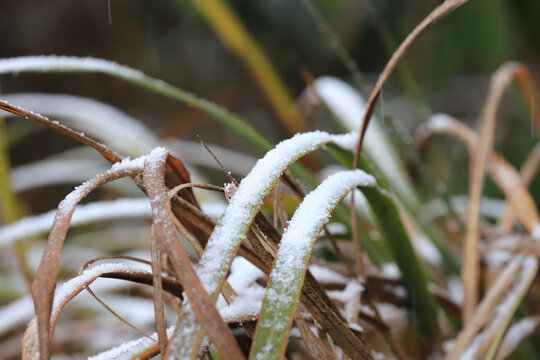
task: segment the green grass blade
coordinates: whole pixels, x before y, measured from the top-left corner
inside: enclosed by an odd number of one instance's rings
[[[363,192],[367,199],[391,250],[395,261],[400,270],[404,284],[407,290],[412,307],[413,315],[418,317],[420,327],[428,338],[435,338],[439,332],[439,328],[437,322],[437,304],[428,289],[428,282],[426,277],[399,216],[399,212],[390,195],[385,192],[370,188],[366,188]]]
[[[107,60],[90,57],[86,58],[66,56],[30,56],[0,59],[0,74],[28,72],[75,73],[102,73],[120,79],[156,93],[181,102],[188,106],[200,109],[234,132],[259,151],[266,152],[272,148],[273,144],[264,137],[244,119],[211,102],[163,81],[149,76],[137,70]]]
[[[428,282],[414,251],[409,238],[400,219],[398,210],[391,197],[385,192],[372,189],[365,189],[364,193],[380,226],[388,245],[401,272],[406,287],[413,305],[413,310],[420,320],[421,327],[423,328],[427,335],[434,336],[437,332],[438,326],[436,321],[437,307],[432,295],[428,290]],[[329,144],[328,148],[338,161],[346,166],[350,165],[350,160],[351,154]],[[367,160],[361,159],[359,165],[364,171],[368,172],[372,171]],[[384,181],[379,178],[375,175],[377,181],[384,190],[388,188]]]
[[[309,260],[320,230],[329,219],[333,210],[345,195],[358,186],[363,187],[375,185],[375,179],[361,170],[343,171],[335,174],[324,181],[312,192],[306,196],[295,213],[281,240],[279,249],[266,293],[250,355],[250,359],[281,359],[284,355],[295,311],[297,307]],[[367,359],[372,358],[367,348],[357,350]]]
[[[299,134],[290,139],[283,141],[270,151],[259,161],[248,175],[243,179],[210,237],[197,267],[197,272],[204,286],[212,298],[216,301],[233,257],[240,242],[244,239],[251,224],[264,199],[271,190],[281,175],[292,162],[330,142],[342,142],[352,138],[348,135],[332,135],[319,131]],[[171,354],[171,358],[181,359],[191,357],[191,349],[198,348],[201,338],[200,333],[200,325],[192,322],[193,317],[189,308],[184,308],[179,326],[178,337],[173,338],[171,347],[182,349],[175,354]],[[190,333],[196,331],[199,335],[191,336],[192,342],[187,343],[183,329],[190,327]]]

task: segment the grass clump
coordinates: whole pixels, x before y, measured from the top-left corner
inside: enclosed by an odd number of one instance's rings
[[[32,120],[76,141],[82,147],[38,162],[23,173],[38,178],[31,187],[67,182],[64,173],[41,180],[38,168],[50,172],[83,159],[91,148],[106,161],[86,164],[96,175],[85,179],[60,200],[57,211],[16,221],[18,206],[9,184],[7,160],[2,162],[2,213],[7,222],[0,230],[2,252],[13,246],[18,253],[18,269],[31,285],[0,310],[0,318],[7,319],[0,329],[7,342],[22,340],[22,349],[13,353],[27,359],[45,359],[64,352],[101,359],[164,358],[280,359],[284,358],[349,359],[466,358],[536,358],[540,353],[528,339],[540,322],[533,303],[537,296],[539,217],[535,201],[527,187],[540,162],[534,150],[520,173],[494,149],[497,120],[504,93],[515,82],[529,107],[536,129],[540,128],[537,90],[528,68],[517,62],[504,63],[492,76],[478,132],[447,114],[435,114],[420,128],[407,151],[420,153],[436,134],[447,134],[464,142],[470,154],[469,196],[466,210],[457,209],[451,198],[441,196],[442,212],[427,219],[421,213],[426,199],[406,170],[406,158],[389,137],[383,119],[374,118],[375,107],[385,83],[408,50],[427,29],[468,1],[447,0],[431,12],[405,39],[390,58],[365,104],[359,92],[361,76],[343,46],[333,46],[351,73],[357,89],[336,78],[322,78],[311,81],[306,92],[310,106],[321,106],[348,131],[342,135],[316,130],[299,133],[274,145],[242,116],[139,71],[103,59],[53,56],[0,59],[0,72],[103,73],[200,110],[259,151],[261,156],[239,183],[208,145],[202,142],[230,181],[222,187],[205,180],[185,159],[177,141],[159,138],[131,117],[102,103],[68,95],[32,94],[7,95],[0,103],[3,114]],[[197,6],[225,42],[246,63],[286,129],[292,134],[309,126],[297,121],[302,115],[260,49],[228,7],[218,0]],[[493,222],[483,221],[481,205],[486,174],[501,191],[508,204]],[[94,223],[118,223],[118,237],[101,246],[72,240],[95,238],[110,230]],[[319,176],[309,162],[327,149],[327,162],[342,169]],[[302,1],[331,43],[338,40],[311,2]],[[33,111],[38,110],[66,118],[66,125]],[[112,194],[121,199],[80,202]],[[239,49],[237,41],[247,42],[255,54]],[[130,244],[115,248],[115,240],[127,236]],[[67,261],[66,253],[75,254],[78,271]],[[83,290],[92,295],[68,306]],[[75,332],[82,330],[91,341],[76,338]],[[47,231],[47,241],[31,240]],[[0,133],[6,160],[9,149]],[[104,279],[115,280],[96,291]],[[250,159],[230,150],[234,158]],[[112,187],[121,178],[124,185]]]

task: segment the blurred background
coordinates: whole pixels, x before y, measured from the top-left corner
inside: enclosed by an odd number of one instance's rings
[[[170,0],[108,0],[48,1],[3,1],[0,13],[0,58],[34,55],[66,55],[107,59],[141,71],[222,106],[240,115],[274,143],[287,138],[295,132],[319,129],[335,132],[344,131],[322,106],[313,108],[305,89],[320,76],[333,76],[351,84],[366,98],[392,53],[412,29],[442,1],[352,0],[224,0],[211,2],[226,8],[199,6],[206,1]],[[446,112],[477,129],[487,94],[490,76],[505,62],[516,59],[526,65],[536,79],[540,79],[540,1],[473,0],[428,30],[410,50],[383,89],[375,114],[382,120],[384,131],[398,151],[424,203],[435,197],[433,186],[455,195],[468,194],[468,155],[464,146],[453,139],[437,136],[417,151],[412,145],[417,130],[433,113]],[[26,92],[75,95],[90,98],[115,107],[136,119],[161,138],[184,140],[198,146],[194,156],[211,163],[211,158],[197,143],[196,134],[211,145],[219,159],[229,158],[233,173],[240,179],[262,154],[250,145],[201,111],[106,75],[94,74],[51,74],[21,73],[0,75],[0,91],[2,95]],[[17,169],[80,145],[30,120],[10,117],[5,120],[10,168]],[[518,169],[538,139],[520,93],[514,89],[506,96],[500,112],[496,150]],[[148,250],[148,222],[136,228],[130,220],[124,220],[121,234],[109,231],[108,235],[73,230],[71,244],[101,249],[94,256],[104,253],[119,253],[136,248]],[[298,109],[294,116],[280,114],[262,84],[252,69],[253,49],[246,45],[236,52],[230,42],[242,38],[234,30],[239,24],[263,55],[261,62],[267,63],[279,84],[276,88]],[[77,181],[17,190],[17,216],[41,213],[55,208]],[[0,253],[0,305],[7,304],[27,292],[21,274],[13,275],[17,267],[10,251]],[[217,186],[228,180],[219,168],[195,165],[195,169]],[[323,152],[304,160],[306,165],[317,172],[332,162]],[[106,187],[96,191],[84,202],[130,194]],[[62,259],[73,263],[72,272],[91,256],[76,249]],[[486,197],[502,199],[502,195],[488,179],[485,192]],[[37,249],[29,254],[31,265],[36,267],[44,241],[36,241]],[[530,189],[536,199],[540,198],[540,179],[534,179]],[[16,359],[20,340],[18,336],[9,346]],[[344,65],[339,53],[344,49],[353,61]],[[231,161],[225,150],[233,150],[244,156]],[[7,214],[0,212],[0,223],[12,222]],[[229,10],[235,20],[231,23],[223,19]],[[359,69],[354,77],[350,67]],[[177,157],[184,158],[183,152],[176,152]],[[99,156],[92,153],[89,162]]]
[[[291,136],[282,125],[242,58],[224,46],[222,35],[191,1],[179,0],[148,1],[127,0],[27,1],[4,3],[0,15],[0,30],[3,34],[0,57],[50,54],[100,57],[138,69],[241,114],[273,142]],[[386,121],[388,133],[396,140],[396,146],[406,146],[418,125],[432,112],[446,112],[472,124],[481,112],[491,74],[506,60],[520,60],[537,76],[540,62],[540,23],[536,20],[540,7],[537,1],[474,0],[433,27],[415,44],[383,90],[383,111],[377,110]],[[293,100],[299,99],[310,80],[327,74],[351,82],[351,74],[333,50],[333,45],[301,1],[274,0],[270,1],[225,0],[267,57]],[[103,75],[89,74],[22,74],[0,76],[2,93],[29,92],[64,93],[89,97],[114,106],[134,116],[159,135],[194,140],[199,133],[206,141],[258,156],[257,152],[201,112]],[[361,75],[361,91],[366,97],[395,47],[440,1],[406,1],[314,0],[313,4],[357,65]],[[497,147],[513,164],[518,166],[532,146],[531,127],[526,110],[515,96],[507,96],[507,104],[502,113],[509,117],[500,123]],[[11,153],[13,165],[24,163],[73,145],[47,130],[42,130],[14,145]],[[432,175],[461,191],[467,187],[466,176],[451,177],[452,168],[442,166],[438,160],[442,157],[465,164],[466,156],[463,146],[455,146],[453,140],[442,139],[430,142],[423,156],[441,165]],[[311,129],[332,129],[327,118],[311,114],[306,121]],[[43,205],[43,209],[51,209],[57,199]],[[29,121],[24,121],[24,126],[38,127]]]

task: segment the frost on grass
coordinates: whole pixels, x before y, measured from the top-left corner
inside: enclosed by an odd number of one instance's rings
[[[277,346],[284,346],[288,334],[288,330],[298,301],[302,283],[307,269],[307,263],[311,255],[315,242],[322,227],[329,219],[333,210],[344,196],[356,186],[376,186],[375,178],[360,170],[338,172],[324,181],[314,190],[305,197],[293,216],[281,240],[274,267],[271,273],[268,287],[260,317],[258,335],[254,341],[254,351],[263,358],[269,355],[265,350],[273,343]]]
[[[296,135],[292,138],[283,141],[256,163],[253,169],[240,183],[229,204],[210,237],[197,267],[197,273],[203,285],[212,297],[217,301],[219,289],[224,279],[235,251],[245,235],[263,200],[288,166],[298,158],[312,151],[329,142],[339,142],[348,138],[348,135],[332,135],[325,132],[316,131]],[[190,333],[195,329],[200,329],[200,324],[193,327],[194,317],[193,311],[187,307],[182,313],[181,330],[172,342],[188,344],[183,348],[192,348],[195,344],[185,340],[187,328],[191,328]],[[194,335],[190,338],[195,340]]]
[[[75,296],[83,290],[85,285],[87,285],[100,276],[105,273],[115,272],[132,273],[141,273],[151,274],[151,267],[148,265],[136,263],[125,264],[121,263],[105,263],[86,270],[79,275],[68,281],[61,286],[55,291],[51,315],[51,326],[55,322],[63,306]],[[26,344],[38,344],[37,322],[35,317],[30,323],[25,334],[25,340]]]
[[[217,304],[220,314],[225,321],[232,321],[248,317],[255,318],[260,311],[265,290],[261,285],[257,283],[258,279],[264,277],[264,273],[258,268],[242,257],[236,257],[231,265],[231,269],[230,274],[227,279],[229,283],[238,295],[229,306],[221,296]]]
[[[83,132],[90,136],[100,140],[120,153],[138,156],[145,154],[157,145],[159,141],[156,136],[136,119],[109,105],[92,99],[72,95],[31,93],[22,93],[18,94],[9,94],[1,96],[8,102],[57,118],[65,119],[66,123],[73,128]]]
[[[280,143],[257,162],[251,172],[243,179],[235,193],[232,197],[230,203],[211,236],[199,263],[198,272],[202,282],[210,294],[216,295],[217,288],[223,279],[228,268],[219,259],[231,259],[233,254],[241,240],[245,237],[247,230],[264,198],[289,164],[304,155],[329,142],[338,142],[345,139],[348,135],[331,135],[325,132],[316,131],[309,133],[299,134]]]
[[[121,218],[142,217],[150,217],[150,206],[147,198],[139,199],[121,199],[110,201],[101,201],[87,204],[79,205],[76,209],[71,221],[72,226],[90,223],[97,221],[109,220]],[[57,210],[53,210],[40,215],[24,218],[12,224],[0,228],[0,247],[5,246],[19,240],[44,233],[50,230]]]
[[[142,79],[146,76],[142,72],[107,60],[90,57],[58,56],[51,55],[49,56],[29,56],[0,59],[0,74],[12,73],[17,74],[21,72],[46,72],[57,71],[70,72],[68,71],[79,72],[83,71],[90,72],[99,72],[116,75],[128,78]]]

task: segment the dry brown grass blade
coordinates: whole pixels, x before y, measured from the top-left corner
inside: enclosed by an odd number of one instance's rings
[[[162,274],[162,259],[160,245],[159,245],[155,236],[155,229],[152,224],[151,233],[151,239],[150,244],[152,264],[152,273],[153,295],[154,310],[156,327],[160,348],[161,354],[165,354],[168,346],[168,339],[166,330],[167,326],[165,318],[164,297],[161,272]]]
[[[62,297],[56,305],[50,317],[50,330],[52,334],[59,315],[68,302],[85,289],[99,277],[120,279],[148,285],[152,285],[152,278],[150,273],[139,272],[125,267],[121,269],[112,270],[106,267],[97,270],[89,276],[84,278],[83,281],[77,282],[75,286],[69,288],[69,291],[63,293]],[[38,316],[37,314],[29,324],[25,333],[23,344],[23,359],[34,359],[43,358],[41,347],[38,340],[40,336],[39,331]],[[172,278],[164,277],[162,279],[165,289],[176,296],[181,297],[182,288],[179,282]],[[48,353],[45,358],[49,359]]]
[[[459,334],[455,344],[450,353],[447,355],[446,360],[452,360],[459,359],[468,345],[481,328],[491,319],[493,310],[504,294],[513,283],[514,280],[520,269],[520,261],[512,261],[503,271],[497,279],[495,283],[478,307],[468,324]]]
[[[167,187],[171,188],[180,184],[187,183],[191,183],[190,174],[184,166],[181,160],[169,154],[166,163],[165,182]],[[186,200],[194,206],[199,207],[198,203],[191,188],[189,187],[178,191],[180,196]]]
[[[187,253],[183,246],[182,241],[171,219],[171,207],[165,184],[165,164],[168,153],[163,149],[156,149],[145,159],[145,170],[143,178],[144,184],[149,197],[154,216],[154,225],[157,238],[166,250],[176,273],[183,285],[189,301],[200,323],[221,356],[225,359],[243,359],[244,357],[231,331],[227,325],[221,318],[211,298],[201,283],[190,261]]]
[[[537,144],[534,148],[530,153],[524,163],[520,171],[521,180],[524,185],[528,187],[534,176],[537,172],[540,165],[540,144]],[[514,213],[511,207],[507,207],[503,215],[499,220],[497,226],[499,234],[503,235],[507,234],[511,231],[515,218]]]
[[[353,169],[357,168],[359,156],[366,130],[373,112],[379,95],[384,84],[391,74],[401,59],[418,37],[424,33],[429,27],[456,9],[468,2],[470,0],[446,0],[436,8],[419,24],[413,30],[400,45],[396,50],[386,65],[370,95],[359,131],[359,135],[352,167]]]
[[[0,109],[16,115],[24,117],[28,119],[32,119],[81,143],[90,146],[99,152],[104,158],[113,163],[121,161],[123,157],[119,155],[102,144],[89,138],[81,133],[73,130],[59,123],[59,122],[50,120],[42,115],[31,112],[10,104],[0,99]]]
[[[298,329],[306,347],[310,355],[313,359],[320,360],[334,360],[331,350],[313,333],[306,322],[302,317],[298,310],[295,314],[295,322]]]
[[[480,131],[478,145],[476,151],[471,153],[470,196],[470,203],[463,256],[464,260],[462,274],[462,280],[464,289],[463,322],[466,325],[473,316],[478,299],[479,273],[479,258],[478,235],[479,213],[485,173],[492,153],[496,132],[497,113],[503,97],[507,89],[514,80],[526,95],[535,93],[534,86],[529,71],[519,63],[512,62],[503,65],[495,72],[491,79],[489,92],[484,109],[484,114]],[[505,181],[521,183],[521,179],[513,177],[509,178],[514,172],[501,171],[502,167],[497,167],[493,175]],[[538,215],[534,220],[526,214],[521,214],[526,217],[520,220],[527,220],[524,224],[529,232],[533,230],[530,226],[535,226],[538,222]],[[517,206],[517,209],[523,209],[523,206]],[[513,197],[508,199],[512,202]]]
[[[521,179],[520,174],[503,158],[495,153],[491,152],[487,169],[496,184],[503,192],[508,200],[513,213],[524,226],[528,232],[532,232],[540,220],[534,201]],[[474,161],[474,155],[480,145],[478,136],[474,132],[474,131],[462,123],[446,115],[437,115],[445,118],[437,118],[434,123],[428,124],[428,128],[423,129],[420,134],[421,140],[425,140],[426,137],[433,133],[442,133],[454,136],[463,141],[467,146],[471,155],[471,161]]]
[[[122,166],[114,167],[110,170],[97,176],[81,185],[68,195],[59,205],[37,273],[32,288],[32,293],[38,321],[40,354],[40,359],[47,359],[50,351],[49,343],[52,335],[50,331],[50,319],[55,287],[58,275],[60,256],[73,213],[77,204],[93,190],[99,186],[119,178],[135,175],[142,170],[136,166]]]

